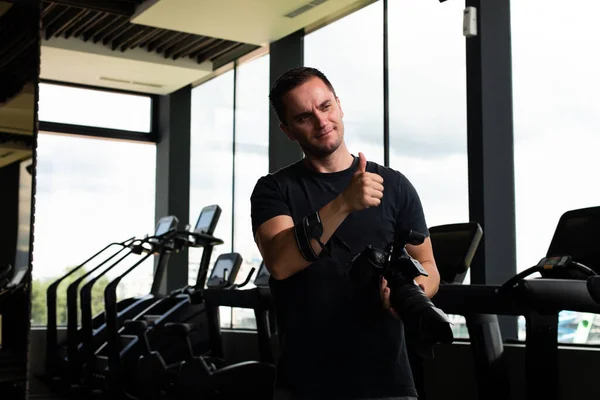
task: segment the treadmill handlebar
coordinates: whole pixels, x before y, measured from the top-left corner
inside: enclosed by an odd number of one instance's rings
[[[232,285],[234,289],[237,288],[241,288],[247,285],[250,281],[253,275],[256,270],[254,267],[252,267],[249,273],[244,281],[240,284],[236,285],[237,284]]]
[[[505,282],[498,290],[501,293],[507,293],[522,282],[525,278],[537,272],[541,273],[542,277],[546,278],[561,279],[587,279],[587,277],[596,275],[594,271],[586,266],[575,261],[567,254],[562,256],[544,257],[535,265],[517,274]]]
[[[593,300],[597,302],[598,303],[600,303],[600,276],[594,276],[587,279],[587,285],[588,291]]]
[[[532,279],[520,281],[515,289],[508,292],[498,290],[501,286],[493,285],[480,285],[442,284],[432,301],[446,313],[462,315],[475,314],[526,315],[532,311],[559,312],[565,310],[585,312],[600,313],[600,303],[595,300],[589,289],[591,284],[600,285],[596,276],[587,280],[555,279]],[[591,280],[595,280],[592,284],[588,283]],[[597,289],[593,292],[598,294]]]

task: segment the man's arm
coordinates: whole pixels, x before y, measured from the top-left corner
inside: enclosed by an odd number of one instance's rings
[[[425,241],[420,245],[412,245],[408,244],[406,247],[407,253],[420,262],[429,275],[428,277],[422,276],[415,278],[415,280],[418,284],[423,286],[425,294],[431,299],[438,291],[440,282],[440,276],[435,261],[430,237],[426,237]]]
[[[292,218],[286,215],[282,215],[269,219],[258,228],[255,239],[267,268],[274,279],[280,280],[285,279],[307,267],[310,263],[303,258],[298,248],[294,232],[294,224]],[[338,197],[319,210],[324,232],[320,239],[325,245],[350,212],[345,205],[342,197]],[[322,249],[314,239],[310,241],[315,254],[319,255]]]
[[[299,250],[294,233],[294,221],[289,215],[278,215],[261,224],[256,231],[255,240],[267,268],[274,279],[283,280],[306,268],[311,263],[304,259]],[[359,164],[348,187],[338,196],[320,209],[319,213],[323,227],[323,233],[321,237],[321,242],[326,244],[347,216],[352,212],[379,205],[383,196],[383,180],[380,175],[366,172],[366,159],[363,154],[359,152]],[[311,240],[311,244],[315,254],[319,255],[322,249],[316,240]]]

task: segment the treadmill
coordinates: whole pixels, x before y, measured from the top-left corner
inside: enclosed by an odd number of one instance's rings
[[[460,287],[470,267],[483,235],[483,231],[480,225],[476,222],[441,225],[429,228],[430,237],[435,260],[440,277],[440,289],[446,285],[454,285]],[[420,400],[426,400],[425,379],[423,368],[423,358],[414,343],[414,338],[410,335],[406,335],[407,349],[414,381]],[[491,334],[494,339],[490,339],[491,343],[502,345],[497,315],[486,315],[474,317],[471,321],[470,329],[480,325],[486,331],[481,333],[487,335]],[[437,295],[431,300],[436,304]]]
[[[136,331],[128,327],[124,317],[119,314],[116,298],[116,289],[121,279],[129,273],[131,268],[110,283],[105,290],[106,326],[106,342],[96,350],[90,366],[91,388],[100,388],[112,394],[122,394],[127,392],[129,383],[134,384],[135,379],[129,379],[129,375],[134,374],[141,349]],[[203,304],[193,304],[189,295],[195,291],[196,287],[186,286],[157,299],[146,307],[129,316],[128,321],[144,321],[148,327],[146,336],[151,346],[166,355],[167,360],[171,357],[177,358],[177,353],[172,354],[172,343],[163,333],[164,325],[171,322],[194,323],[201,326],[206,326],[206,315]],[[203,208],[193,231],[176,231],[170,235],[174,252],[190,247],[203,247],[203,253],[198,272],[198,279],[205,278],[214,246],[222,244],[222,240],[212,236],[222,210],[218,205],[212,205]],[[193,343],[200,348],[208,348],[208,339],[204,329],[200,329],[193,337]]]
[[[447,313],[465,315],[468,324],[471,317],[478,314],[523,315],[526,321],[526,399],[543,398],[549,400],[560,400],[558,365],[558,316],[561,311],[566,310],[595,313],[600,313],[600,305],[592,295],[597,295],[596,275],[600,270],[600,255],[597,244],[600,239],[600,206],[566,212],[560,219],[547,254],[537,265],[517,275],[502,285],[441,285],[438,293],[433,299],[434,303]],[[480,399],[509,399],[506,381],[497,381],[494,366],[502,362],[502,348],[491,341],[492,337],[479,334],[470,330],[472,346],[474,353]],[[523,279],[533,272],[540,272],[543,278]]]

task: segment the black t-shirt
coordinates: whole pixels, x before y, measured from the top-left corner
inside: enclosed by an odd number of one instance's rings
[[[417,396],[406,351],[403,324],[382,308],[377,290],[370,297],[356,290],[344,273],[353,256],[362,251],[368,244],[383,249],[393,241],[395,229],[404,228],[428,234],[422,206],[416,191],[407,178],[399,172],[368,161],[366,171],[376,173],[383,177],[384,193],[381,205],[350,214],[337,229],[331,242],[331,254],[329,258],[321,258],[303,270],[284,280],[269,280],[276,311],[279,331],[282,338],[282,350],[277,369],[276,386],[314,398],[361,398],[395,396]],[[356,156],[352,165],[348,170],[332,173],[319,173],[311,170],[301,161],[259,179],[251,197],[253,235],[261,224],[278,215],[290,215],[295,224],[308,214],[318,210],[338,196],[349,184],[358,164]],[[339,244],[342,240],[351,248],[350,252]]]

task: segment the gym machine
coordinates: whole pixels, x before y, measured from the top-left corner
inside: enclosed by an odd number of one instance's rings
[[[216,261],[207,283],[207,290],[195,292],[192,296],[194,303],[205,302],[212,348],[211,353],[198,355],[190,340],[190,334],[199,328],[193,324],[170,323],[165,326],[164,333],[180,343],[184,343],[188,353],[180,360],[172,363],[165,362],[162,353],[152,348],[146,336],[147,327],[144,321],[134,321],[140,342],[145,344],[145,351],[139,359],[138,368],[139,397],[144,400],[173,399],[185,397],[194,397],[208,399],[271,398],[272,394],[275,372],[274,364],[263,360],[273,360],[273,352],[265,347],[270,340],[269,325],[267,311],[271,309],[270,296],[265,294],[268,290],[269,273],[263,263],[254,282],[257,288],[238,290],[248,284],[254,272],[254,267],[250,272],[242,284],[234,284],[243,258],[237,253],[221,254]],[[253,308],[256,316],[260,351],[262,361],[248,361],[227,365],[224,359],[220,331],[219,306],[225,306]]]
[[[146,325],[146,339],[149,344],[167,357],[178,359],[180,353],[169,338],[164,333],[165,325],[171,322],[192,323],[199,327],[193,338],[194,347],[208,352],[209,346],[208,331],[204,304],[191,302],[190,295],[203,286],[214,246],[222,244],[222,240],[216,238],[212,235],[222,210],[216,205],[204,207],[193,231],[187,230],[173,232],[170,237],[174,250],[178,251],[185,247],[203,247],[203,253],[198,272],[196,285],[180,288],[157,300],[141,311],[121,324],[116,298],[116,288],[121,279],[131,271],[126,271],[107,286],[105,290],[105,299],[107,334],[107,340],[95,353],[94,358],[90,364],[88,386],[117,396],[137,391],[135,377],[139,355],[143,352],[144,343],[140,342],[138,333],[140,322]]]
[[[55,281],[47,288],[47,317],[46,358],[46,375],[43,379],[55,390],[63,390],[80,385],[83,366],[92,353],[105,339],[105,314],[92,315],[91,295],[93,286],[100,278],[132,256],[136,259],[134,266],[138,266],[156,252],[159,252],[159,267],[156,272],[151,293],[143,297],[125,299],[119,302],[119,309],[122,315],[129,315],[152,301],[157,294],[168,258],[166,242],[167,236],[177,227],[177,217],[169,216],[161,218],[153,235],[140,239],[131,238],[121,242],[111,243]],[[67,290],[67,340],[58,344],[57,313],[57,293],[59,284],[72,275],[88,266],[91,262],[105,257],[107,253],[111,254],[70,284]],[[78,327],[78,314],[77,305],[79,284],[94,274],[97,274],[85,284],[81,290],[81,328]],[[116,253],[109,251],[117,247]],[[135,257],[145,253],[143,257]],[[111,263],[119,255],[120,257]]]
[[[600,207],[567,211],[560,219],[547,254],[537,265],[507,281],[504,285],[465,285],[443,284],[434,299],[434,303],[447,313],[464,315],[468,325],[477,375],[479,395],[481,399],[510,399],[509,387],[503,365],[503,346],[497,325],[475,321],[491,314],[525,316],[526,323],[526,398],[559,399],[558,348],[557,338],[558,314],[564,310],[600,313],[600,304],[594,299],[598,299],[598,279],[596,275],[600,270],[600,253],[597,243],[600,239]],[[541,278],[523,279],[534,272],[540,272]]]

